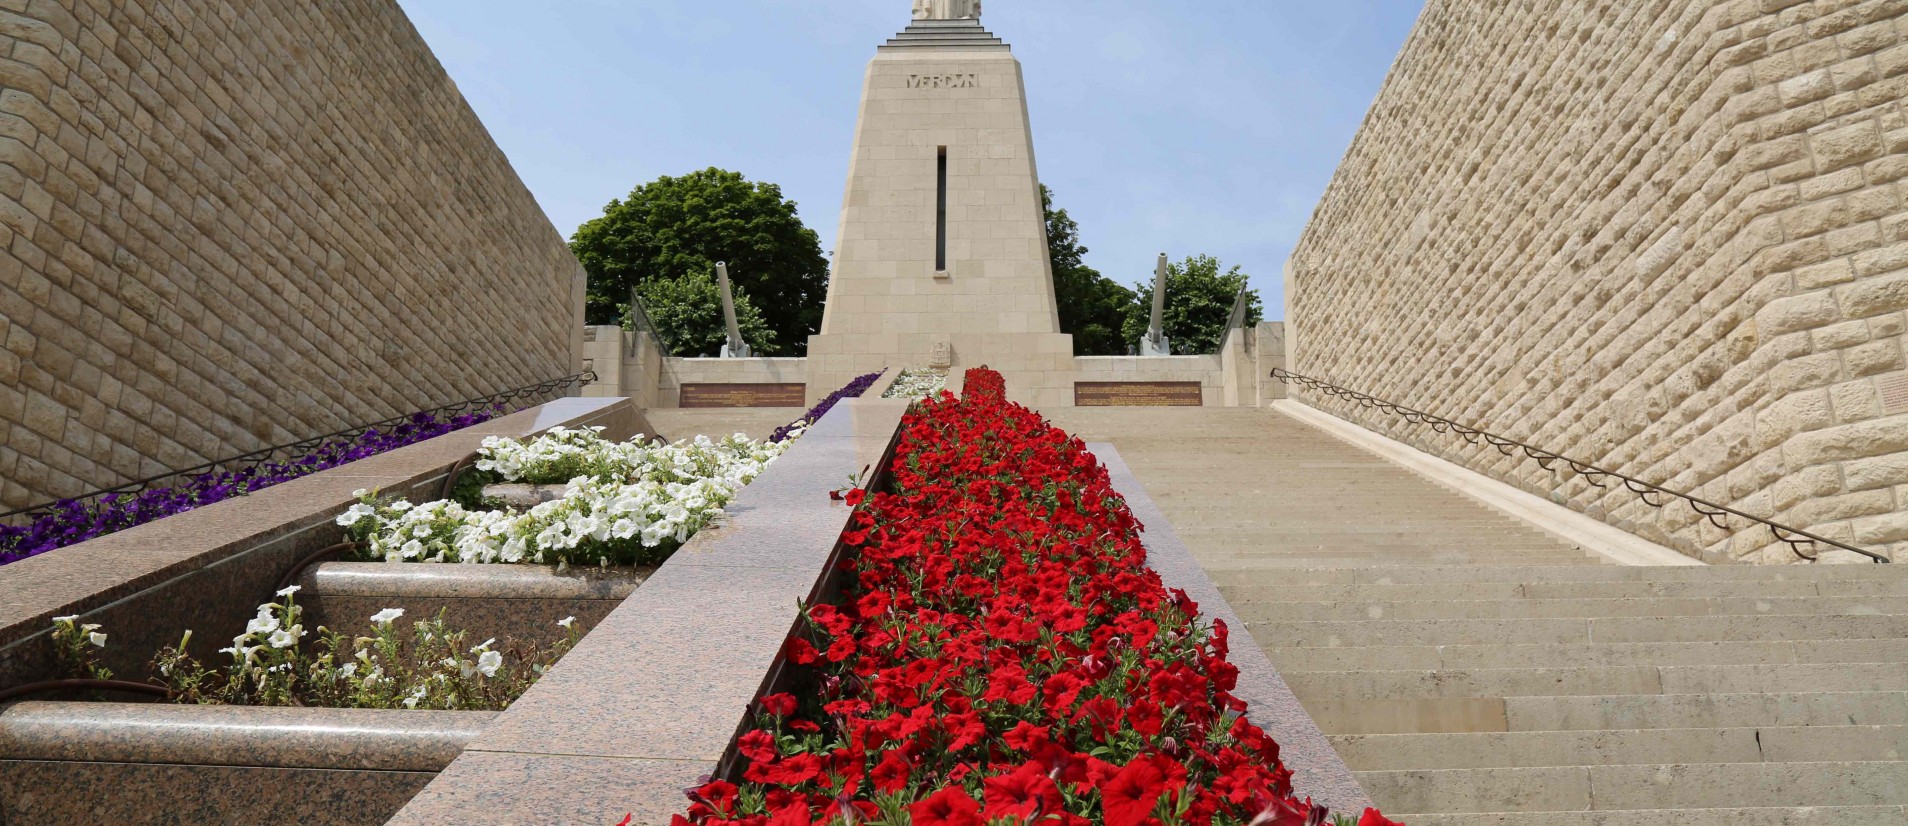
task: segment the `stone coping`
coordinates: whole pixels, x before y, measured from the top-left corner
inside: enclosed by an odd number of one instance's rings
[[[879,467],[892,448],[907,401],[863,398],[841,402],[730,503],[727,523],[700,531],[490,727],[389,823],[404,826],[475,822],[491,824],[613,824],[632,811],[639,824],[664,823],[687,807],[683,791],[716,771],[745,723],[748,705],[771,683],[786,640],[797,626],[798,606],[828,588],[850,509],[828,496],[865,468]]]
[[[560,572],[555,565],[361,562],[328,562],[313,567],[300,580],[306,592],[334,596],[360,596],[562,600],[622,600],[634,592],[654,569],[573,567]]]
[[[175,642],[184,628],[196,628],[194,645],[237,633],[252,605],[270,598],[273,582],[299,558],[343,537],[331,520],[354,501],[353,492],[364,487],[434,499],[450,466],[470,456],[487,436],[527,437],[557,426],[603,426],[615,438],[650,430],[641,412],[626,398],[564,398],[415,444],[268,488],[0,567],[0,687],[47,677],[51,653],[46,634],[52,617],[74,613],[107,625],[114,642],[107,657],[127,657]],[[117,670],[132,674],[145,660],[108,662]]]
[[[1249,704],[1247,716],[1280,744],[1281,758],[1293,773],[1295,793],[1329,806],[1332,811],[1357,816],[1372,803],[1352,773],[1247,630],[1246,626],[1178,536],[1163,511],[1153,502],[1112,443],[1088,443],[1087,448],[1107,467],[1114,488],[1123,496],[1136,518],[1146,527],[1143,533],[1150,567],[1158,573],[1168,588],[1182,589],[1198,604],[1202,619],[1224,621],[1231,631],[1229,661],[1240,671],[1235,695]]]
[[[442,770],[497,716],[497,712],[386,710],[179,705],[158,703],[60,702],[29,701],[15,704],[0,712],[0,754],[9,760],[433,772]]]

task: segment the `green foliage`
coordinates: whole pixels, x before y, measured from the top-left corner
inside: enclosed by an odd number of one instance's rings
[[[1083,257],[1089,250],[1080,243],[1078,224],[1062,209],[1054,210],[1052,192],[1043,183],[1041,190],[1061,331],[1073,334],[1076,355],[1125,355],[1129,344],[1122,339],[1122,327],[1127,310],[1135,297],[1132,291],[1084,264]]]
[[[207,666],[187,653],[192,633],[187,630],[177,646],[162,649],[153,660],[151,683],[168,689],[172,702],[183,704],[463,710],[502,710],[523,693],[583,636],[572,617],[559,622],[567,636],[549,648],[506,644],[500,649],[494,639],[471,645],[466,631],[447,628],[442,610],[436,617],[414,623],[408,636],[394,627],[403,610],[387,608],[371,618],[372,634],[356,637],[319,627],[316,646],[304,645],[303,609],[294,602],[297,585],[278,592],[278,601],[263,604],[233,645],[219,652],[230,656],[230,662]],[[107,679],[112,675],[94,662],[92,649],[105,646],[105,637],[94,624],[75,626],[73,617],[56,618],[53,637],[68,676]]]
[[[817,234],[802,224],[795,205],[773,184],[749,181],[739,173],[712,168],[677,177],[664,176],[607,205],[603,216],[584,223],[571,239],[571,248],[589,275],[587,315],[591,324],[617,324],[632,287],[644,287],[643,297],[653,313],[659,310],[650,294],[673,298],[713,295],[714,263],[727,261],[734,284],[758,303],[756,340],[745,326],[744,335],[760,355],[800,355],[806,353],[807,337],[820,327],[828,268]],[[676,301],[678,328],[699,331],[670,341],[680,353],[700,352],[687,342],[721,342],[723,325],[718,302],[714,313],[687,315],[705,305]]]
[[[1216,352],[1239,290],[1249,277],[1236,265],[1221,273],[1223,265],[1216,257],[1201,254],[1168,264],[1167,297],[1162,322],[1175,354],[1203,354]],[[1153,286],[1150,280],[1140,285],[1124,319],[1123,336],[1126,341],[1136,342],[1146,334],[1150,319]],[[1248,327],[1258,324],[1262,317],[1261,299],[1255,290],[1247,292],[1248,306],[1244,323]]]
[[[721,306],[719,286],[712,274],[691,272],[678,278],[652,279],[641,284],[637,291],[652,322],[677,356],[717,356],[727,337]],[[757,355],[777,355],[776,336],[769,328],[762,314],[742,289],[732,283],[738,326],[743,337]]]

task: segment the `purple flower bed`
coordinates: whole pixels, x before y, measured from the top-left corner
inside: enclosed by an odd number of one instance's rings
[[[335,437],[295,460],[271,461],[235,471],[212,471],[189,477],[183,484],[126,494],[109,494],[94,501],[65,500],[24,526],[0,526],[0,561],[2,565],[214,503],[431,438],[494,418],[503,411],[495,407],[446,419],[425,413],[414,414],[407,422],[385,429],[370,429],[355,437]]]
[[[803,417],[776,430],[770,437],[770,441],[777,442],[785,441],[796,428],[807,426],[821,419],[836,403],[846,398],[858,398],[871,388],[886,370],[857,377],[810,409]]]

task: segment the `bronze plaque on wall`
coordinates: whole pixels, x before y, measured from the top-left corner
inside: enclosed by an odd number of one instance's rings
[[[1076,382],[1075,387],[1075,406],[1203,406],[1201,382]]]
[[[752,384],[718,383],[682,384],[679,406],[685,408],[803,407],[806,401],[806,384],[800,383]]]

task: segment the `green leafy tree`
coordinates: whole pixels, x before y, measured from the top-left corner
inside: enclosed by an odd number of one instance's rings
[[[701,281],[713,284],[713,263],[727,261],[734,284],[753,298],[768,337],[755,346],[760,355],[805,355],[808,336],[820,327],[829,268],[816,233],[801,222],[795,203],[784,198],[778,185],[749,181],[740,173],[712,168],[677,177],[665,176],[637,187],[625,198],[608,203],[602,216],[582,224],[571,240],[571,248],[589,275],[587,316],[591,324],[616,324],[631,289],[661,281],[674,285],[652,288],[658,296],[702,295]],[[705,318],[682,318],[686,341],[722,340],[723,320],[718,310]],[[677,303],[674,307],[687,312],[693,303]]]
[[[717,356],[728,338],[721,308],[719,287],[713,275],[692,272],[675,279],[657,278],[643,282],[637,289],[649,318],[676,356]],[[737,287],[734,292],[738,326],[743,338],[757,355],[766,355],[774,338],[761,313],[747,294]]]
[[[1134,299],[1133,291],[1104,276],[1082,261],[1088,249],[1080,243],[1078,225],[1064,209],[1055,210],[1051,191],[1043,183],[1041,191],[1061,331],[1073,334],[1076,355],[1123,355],[1128,351],[1121,338],[1122,326],[1128,307]]]
[[[1222,273],[1222,263],[1216,257],[1201,254],[1168,264],[1167,294],[1162,323],[1174,353],[1183,354],[1204,354],[1216,352],[1228,322],[1238,292],[1249,280],[1237,265]],[[1148,331],[1154,287],[1149,279],[1137,288],[1135,301],[1129,306],[1123,327],[1124,340],[1137,343]],[[1246,327],[1255,326],[1262,319],[1262,303],[1256,290],[1247,291]]]

